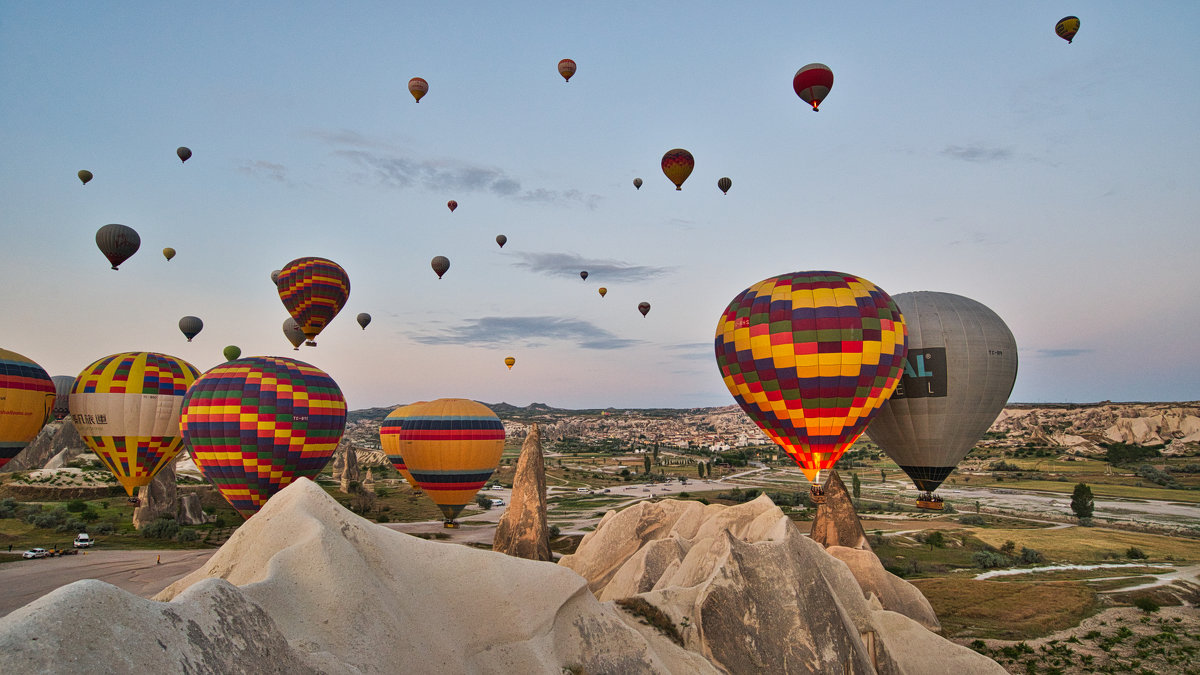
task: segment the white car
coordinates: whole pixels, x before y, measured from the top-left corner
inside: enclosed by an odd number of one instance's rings
[[[90,547],[94,544],[94,540],[91,539],[88,533],[79,533],[73,543],[74,547],[79,548],[85,548]]]
[[[576,489],[577,493],[589,493],[589,489],[585,487],[581,487]]]
[[[505,502],[503,498],[491,498],[490,501],[490,506],[495,507],[504,506]]]
[[[32,548],[23,552],[22,556],[27,559],[38,558],[43,558],[48,555],[48,551],[43,548]]]

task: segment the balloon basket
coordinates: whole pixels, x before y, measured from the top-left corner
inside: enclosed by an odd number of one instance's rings
[[[445,520],[442,527],[449,529],[454,529],[459,528],[459,524],[452,520]]]
[[[929,493],[925,494],[919,495],[916,501],[917,506],[921,509],[941,511],[944,510],[944,500]]]
[[[140,500],[136,497],[129,497],[127,500],[128,503],[136,507],[141,505],[140,504]]]
[[[815,485],[810,487],[810,497],[813,503],[820,505],[826,503],[826,497],[821,487]]]

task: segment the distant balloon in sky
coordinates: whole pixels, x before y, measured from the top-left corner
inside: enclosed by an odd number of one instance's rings
[[[180,158],[181,162],[185,162],[192,156],[192,152],[189,148],[180,146],[176,151],[177,156]]]
[[[507,242],[507,237],[503,234],[501,234],[496,236],[496,242],[501,249]]]
[[[178,323],[179,329],[185,336],[189,343],[203,328],[203,321],[197,317],[188,315],[181,318]]]
[[[280,272],[277,285],[279,296],[285,307],[307,338],[309,346],[316,346],[315,338],[341,310],[348,298],[351,289],[348,275],[340,265],[328,259],[317,257],[302,257],[289,262]]]
[[[694,170],[694,158],[690,152],[684,149],[677,148],[667,151],[663,156],[661,162],[662,171],[671,182],[675,184],[677,190],[681,190],[682,185]]]
[[[603,298],[607,293],[607,288],[605,287],[600,287],[598,290],[599,295]]]
[[[169,261],[175,257],[176,253],[175,248],[167,247],[162,250],[162,253],[166,260]]]
[[[56,384],[41,366],[26,357],[0,347],[0,467],[2,467],[23,450],[37,435],[50,418],[55,407],[56,395]]]
[[[364,330],[371,321],[373,319],[369,313],[359,313],[356,318],[357,321],[361,328]]]
[[[75,380],[74,376],[53,376],[51,379],[55,388],[55,395],[54,404],[52,410],[52,415],[55,420],[60,420],[65,418],[69,413],[69,396]],[[4,460],[0,456],[0,466],[2,466]],[[2,448],[2,442],[0,442],[0,448]]]
[[[651,306],[649,302],[644,302],[644,301],[638,304],[638,311],[645,317],[650,310]]]
[[[586,271],[581,271],[579,274],[582,280],[586,280],[590,274]]]
[[[723,177],[719,179],[717,184],[719,189],[726,194],[732,185],[732,181],[727,177]]]
[[[819,111],[819,106],[828,94],[833,84],[833,73],[828,66],[818,63],[811,63],[800,68],[796,73],[793,79],[793,87],[796,94],[803,100],[811,105],[813,111]]]
[[[431,261],[431,266],[440,280],[450,267],[450,262],[447,257],[439,255],[434,257]]]
[[[643,183],[643,180],[639,177],[634,179],[633,180],[633,184],[635,187],[635,189],[639,190]]]
[[[448,200],[447,205],[448,209],[452,212],[454,212],[458,206],[457,201],[453,200]]]
[[[226,360],[227,361],[234,361],[241,357],[241,348],[235,345],[229,345],[224,348],[222,353]]]
[[[559,74],[563,77],[565,81],[569,81],[577,69],[576,63],[570,59],[561,59],[557,66]]]
[[[515,358],[510,356],[504,359],[504,363],[510,371],[515,364]]]
[[[270,278],[273,284],[278,285],[278,279],[280,274],[282,270],[277,270],[271,271]]]
[[[1080,20],[1074,16],[1067,16],[1057,22],[1055,29],[1056,34],[1061,38],[1065,40],[1070,44],[1080,27]]]
[[[429,89],[427,81],[419,77],[413,77],[408,84],[408,89],[410,93],[418,103],[425,96]]]
[[[294,350],[298,351],[301,344],[305,341],[306,337],[304,333],[294,319],[290,317],[283,322],[282,330],[286,338],[293,346]]]
[[[88,170],[81,170],[76,174],[84,186],[93,179],[93,174]]]
[[[96,234],[96,242],[98,247],[111,263],[111,269],[117,270],[119,265],[137,252],[140,247],[140,237],[136,231],[127,226],[119,224],[109,224],[99,228]]]

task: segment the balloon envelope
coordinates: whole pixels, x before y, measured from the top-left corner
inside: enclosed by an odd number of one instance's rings
[[[192,152],[189,148],[185,147],[178,147],[176,153],[179,158],[180,158],[181,162],[185,162],[192,156]]]
[[[118,266],[138,251],[140,247],[140,237],[136,231],[127,226],[119,224],[108,224],[98,229],[96,236],[96,244],[110,262],[113,270],[117,270]]]
[[[586,271],[581,271],[580,274],[581,279],[586,281],[587,277],[588,279],[589,273]]]
[[[175,258],[176,253],[175,249],[169,247],[165,247],[162,252],[166,260],[170,261],[174,256]]]
[[[498,466],[503,449],[505,434],[503,425],[495,413],[480,403],[464,399],[439,399],[422,405],[410,414],[400,430],[400,452],[415,480],[440,509],[448,522],[452,521],[474,497]]]
[[[380,428],[380,434],[381,446],[388,459],[414,490],[420,490],[420,486],[410,472],[403,457],[400,452],[400,433],[407,418],[427,402],[423,401],[395,408],[382,422]]]
[[[607,288],[605,287],[599,287],[598,291],[601,297],[604,297],[607,293]]]
[[[501,249],[507,242],[507,237],[502,234],[496,236],[496,242]]]
[[[156,352],[125,352],[102,358],[86,367],[75,379],[69,399],[70,415],[80,436],[116,477],[131,498],[137,488],[150,483],[160,469],[175,458],[181,448],[180,417],[184,394],[199,375],[197,369],[182,359]]]
[[[1003,408],[1014,385],[1017,372],[1017,349],[1014,337],[1002,319],[981,303],[955,294],[923,291],[895,295],[894,299],[903,314],[909,331],[909,350],[900,384],[867,429],[867,435],[889,455],[922,491],[934,491],[982,437]]]
[[[456,209],[458,205],[456,200],[448,200],[447,205],[448,209],[453,213]]]
[[[450,262],[448,258],[439,255],[434,257],[431,261],[431,266],[440,280],[450,267]]]
[[[285,307],[307,338],[309,346],[316,346],[315,338],[342,309],[350,293],[350,282],[344,269],[333,261],[318,257],[303,257],[291,261],[281,270],[277,284],[279,296]]]
[[[1061,38],[1065,40],[1070,44],[1078,31],[1080,26],[1080,20],[1074,16],[1067,16],[1056,23],[1055,30],[1056,34]]]
[[[52,415],[55,420],[59,420],[63,419],[69,415],[69,396],[75,380],[74,376],[53,376],[51,379],[54,384],[55,390],[55,395],[54,404],[52,410]]]
[[[732,182],[728,177],[723,177],[717,182],[718,187],[722,192],[727,194],[728,190],[731,188]]]
[[[408,85],[408,90],[418,104],[421,99],[428,92],[429,88],[427,81],[419,77],[410,78]]]
[[[356,318],[357,321],[361,328],[364,330],[371,321],[373,319],[369,313],[359,313]]]
[[[203,322],[200,318],[193,316],[184,316],[179,320],[178,325],[179,329],[185,336],[189,343],[203,328]]]
[[[510,371],[515,364],[515,358],[510,356],[504,359],[504,363]]]
[[[649,302],[641,302],[638,306],[639,312],[645,317],[650,310],[651,306]]]
[[[273,284],[278,285],[278,278],[282,271],[283,270],[275,270],[270,273],[270,278]]]
[[[252,517],[271,496],[300,477],[314,478],[332,457],[346,424],[346,404],[340,388],[324,371],[301,361],[279,357],[249,357],[218,365],[198,378],[185,395],[179,427],[185,443],[203,476],[215,484],[227,501],[246,518]]]
[[[34,439],[51,416],[56,400],[56,387],[54,382],[42,367],[26,357],[5,349],[0,349],[0,468],[17,455]]]
[[[763,431],[795,460],[810,481],[816,482],[820,470],[831,468],[849,446],[860,436],[870,419],[897,386],[904,363],[906,336],[905,322],[894,301],[884,291],[862,278],[837,272],[815,271],[792,273],[766,279],[741,292],[729,304],[717,323],[715,345],[716,359],[725,384],[738,403]]]
[[[635,188],[639,190],[643,183],[643,180],[640,178],[635,178],[633,181]]]
[[[561,59],[557,66],[559,74],[568,82],[571,77],[577,70],[577,65],[572,59]]]
[[[694,170],[694,158],[690,152],[684,149],[677,148],[668,151],[662,156],[661,167],[664,174],[675,185],[677,190],[681,190],[682,185]]]
[[[793,87],[796,94],[803,100],[811,105],[813,111],[818,111],[820,103],[826,98],[833,84],[833,75],[831,70],[828,66],[818,63],[811,63],[800,68],[793,77]]]
[[[232,361],[238,359],[241,355],[241,348],[235,345],[229,345],[224,348],[222,353],[227,361]]]
[[[283,323],[282,329],[286,338],[292,345],[295,350],[299,350],[299,346],[305,341],[306,337],[304,333],[294,319],[289,317]]]
[[[93,179],[93,174],[88,170],[81,170],[77,172],[77,176],[83,185],[85,185]]]

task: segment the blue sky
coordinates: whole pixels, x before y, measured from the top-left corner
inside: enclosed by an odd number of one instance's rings
[[[570,407],[730,405],[711,350],[717,317],[737,292],[762,279],[794,270],[831,269],[861,275],[893,294],[922,289],[959,293],[987,304],[1006,320],[1018,341],[1021,361],[1014,402],[1200,399],[1200,362],[1195,357],[1200,156],[1200,48],[1195,39],[1200,7],[1189,3],[949,3],[754,4],[540,3],[513,9],[494,3],[49,3],[0,4],[0,280],[5,288],[0,345],[31,357],[53,374],[76,374],[93,360],[122,350],[161,350],[206,369],[222,361],[222,347],[300,358],[330,372],[354,409],[447,396]],[[294,353],[279,331],[285,312],[267,275],[295,257],[325,256],[346,267],[353,285],[348,305],[313,347]],[[794,71],[812,61],[830,65],[836,82],[820,113],[809,112],[790,87]],[[94,232],[108,222],[138,229],[143,249],[114,273],[94,244]],[[697,169],[678,193],[658,169],[662,153],[677,146],[693,152]],[[1053,35],[1055,21],[1078,14],[1083,27],[1072,46]],[[205,330],[188,344],[176,327],[184,314],[202,317]],[[426,78],[431,91],[418,105],[406,91],[411,76]],[[566,84],[555,72],[559,58],[574,58],[579,72]],[[452,268],[440,282],[428,266],[434,255],[449,256]],[[365,332],[353,320],[359,311],[375,317]],[[195,152],[185,165],[173,153],[182,144]],[[74,175],[85,167],[96,175],[86,187]],[[722,175],[734,181],[728,196],[715,187]],[[158,252],[168,245],[179,252],[169,263]]]

